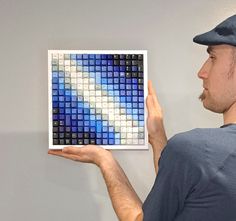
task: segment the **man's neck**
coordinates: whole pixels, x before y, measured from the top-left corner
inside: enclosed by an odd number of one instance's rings
[[[224,126],[226,124],[235,123],[236,125],[236,102],[232,105],[231,106],[226,112],[223,113]]]

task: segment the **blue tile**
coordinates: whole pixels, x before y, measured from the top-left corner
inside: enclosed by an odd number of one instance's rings
[[[105,145],[109,144],[108,143],[108,140],[106,139],[102,139],[102,143]]]
[[[115,139],[120,139],[120,133],[115,133]]]
[[[65,115],[64,114],[60,114],[59,117],[60,120],[64,120],[65,119]]]
[[[120,144],[120,140],[119,139],[115,139],[115,144],[118,145]]]
[[[78,114],[77,117],[78,120],[83,120],[84,118],[85,117],[81,114]]]
[[[116,78],[118,78],[120,76],[119,73],[120,72],[113,72],[113,76]]]
[[[114,138],[114,133],[110,133],[108,134],[109,138]]]
[[[56,83],[57,84],[59,80],[59,78],[55,77],[52,78],[52,83]]]
[[[131,90],[132,89],[131,84],[126,84],[126,90]]]
[[[109,71],[113,71],[113,66],[108,66],[107,69]]]
[[[64,95],[64,90],[58,90],[59,95]]]
[[[77,60],[76,63],[77,66],[82,66],[83,65],[83,61],[81,60]]]
[[[102,129],[103,132],[107,132],[107,128],[108,130],[107,126],[103,126]]]
[[[71,101],[73,102],[77,102],[77,96],[71,96]]]
[[[90,132],[95,132],[96,131],[96,127],[94,126],[90,126]]]
[[[131,96],[132,94],[131,90],[127,90],[126,92],[126,96]]]
[[[76,59],[82,59],[82,54],[76,54]]]
[[[85,113],[83,114],[90,114],[90,110],[88,108],[84,108],[83,112]]]
[[[126,78],[126,82],[127,84],[131,84],[132,82],[130,78]]]
[[[66,108],[70,108],[71,107],[71,103],[70,102],[66,102],[65,105]]]
[[[138,97],[134,96],[132,98],[133,102],[138,102]]]
[[[65,88],[65,85],[63,84],[59,84],[59,89],[61,90]],[[58,89],[57,87],[56,89]]]
[[[76,139],[72,139],[71,141],[72,145],[76,145],[77,144],[77,140]]]
[[[81,126],[78,126],[78,132],[83,132],[84,130],[85,129]]]
[[[77,121],[76,120],[72,120],[71,123],[72,126],[77,126]]]
[[[125,102],[126,101],[126,97],[122,97],[124,96],[120,97],[120,102]],[[121,93],[121,95],[122,95],[122,94]]]
[[[52,84],[52,89],[54,90],[58,90],[58,84]]]
[[[132,114],[132,109],[126,109],[126,113],[130,115]]]
[[[120,65],[124,66],[125,64],[125,60],[120,60]],[[124,68],[125,70],[125,67]]]
[[[138,119],[143,121],[144,119],[144,115],[139,115],[138,117],[140,118]]]
[[[97,145],[101,145],[102,144],[102,140],[100,139],[96,139],[96,143]]]
[[[78,121],[77,123],[78,127],[85,125],[84,124],[84,122],[82,121]]]
[[[139,108],[144,108],[144,103],[142,102],[140,103],[139,104]]]
[[[106,66],[102,66],[101,70],[103,71],[107,71],[107,67]]]
[[[108,84],[113,84],[113,79],[112,78],[108,78],[107,81]]]
[[[108,61],[107,63],[107,60],[102,60],[102,65],[107,65]]]
[[[101,66],[95,66],[95,71],[101,71]]]
[[[59,107],[59,102],[52,102],[52,107],[55,108]]]
[[[59,113],[64,114],[62,113],[66,113],[65,112],[64,108],[59,108]]]
[[[102,133],[102,137],[104,138],[108,138],[108,133]]]
[[[89,59],[95,59],[95,54],[89,54]]]
[[[55,114],[53,114],[53,120],[59,120],[59,115]]]
[[[90,126],[96,126],[96,125],[95,121],[90,121]]]
[[[71,114],[71,109],[69,108],[65,108],[65,113],[67,114]]]
[[[126,99],[127,102],[132,102],[132,97],[131,96],[127,96]]]
[[[57,72],[52,72],[52,76],[53,78],[56,77],[56,78],[59,77],[59,73]]]
[[[144,102],[144,97],[140,97],[138,98],[139,102]]]
[[[114,84],[114,89],[117,90],[119,89],[119,85],[118,84]]]
[[[123,77],[120,78],[120,83],[125,83],[125,78]]]
[[[84,121],[84,126],[89,126],[90,125],[89,121],[84,120],[86,121]]]
[[[52,99],[53,103],[54,102],[58,101],[58,96],[53,96]]]
[[[65,106],[64,102],[59,102],[59,107],[61,108],[65,107]]]
[[[113,66],[113,60],[107,60],[107,65],[109,66]]]
[[[71,102],[71,107],[77,107],[77,102]]]
[[[106,54],[102,54],[101,57],[101,59],[107,59],[107,55]]]
[[[89,65],[95,65],[95,60],[89,60]]]
[[[101,65],[101,60],[96,60],[95,65],[99,65],[97,66]]]
[[[65,96],[65,101],[67,102],[71,101],[71,97],[69,96]]]
[[[65,75],[64,72],[60,71],[62,72],[59,72],[59,78],[61,78],[62,76],[62,79]]]
[[[102,133],[96,133],[96,137],[99,138],[101,138],[102,137]]]
[[[71,54],[70,57],[71,60],[76,60],[76,54]]]
[[[88,57],[89,59],[88,54],[82,54],[82,58],[84,59],[88,59]]]
[[[114,139],[109,139],[109,143],[110,145],[114,144]]]
[[[125,72],[120,72],[120,77],[125,77]]]
[[[120,71],[124,72],[125,70],[125,66],[120,66]]]
[[[107,73],[106,72],[102,72],[101,76],[102,78],[106,78],[107,77]]]

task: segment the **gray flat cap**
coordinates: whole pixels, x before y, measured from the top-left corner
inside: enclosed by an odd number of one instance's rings
[[[193,39],[194,42],[199,44],[206,45],[213,45],[228,44],[234,46],[236,46],[236,15],[233,15],[225,20],[210,31],[196,36]]]

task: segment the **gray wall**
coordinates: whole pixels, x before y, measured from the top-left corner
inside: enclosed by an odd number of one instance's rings
[[[197,77],[197,72],[207,55],[204,47],[192,44],[193,35],[207,31],[223,19],[235,13],[236,4],[234,0],[200,0],[196,1],[182,0],[178,1],[162,0],[138,0],[134,1],[114,0],[72,0],[60,1],[0,0],[0,65],[1,69],[0,78],[0,98],[1,102],[0,117],[0,176],[0,220],[9,221],[17,220],[22,221],[73,221],[77,220],[90,221],[106,221],[117,220],[112,208],[103,180],[98,169],[92,165],[82,164],[47,155],[47,53],[47,49],[148,49],[149,78],[153,81],[165,114],[165,123],[168,137],[182,131],[189,130],[195,127],[217,127],[223,124],[220,116],[204,110],[197,97],[202,92],[202,83]],[[151,151],[113,151],[114,155],[123,167],[142,200],[147,196],[155,178]]]

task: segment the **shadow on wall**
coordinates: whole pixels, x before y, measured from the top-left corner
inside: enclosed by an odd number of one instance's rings
[[[86,220],[84,221],[102,220],[101,215],[101,202],[99,202],[99,198],[94,195],[92,189],[93,182],[97,182],[98,169],[93,165],[79,163],[47,154],[48,148],[47,139],[47,133],[9,133],[0,135],[1,146],[0,163],[1,184],[0,193],[1,197],[0,206],[0,220],[32,220],[36,221],[39,220],[50,221],[55,220],[60,221],[71,220]],[[105,200],[107,204],[110,204],[109,200]]]

